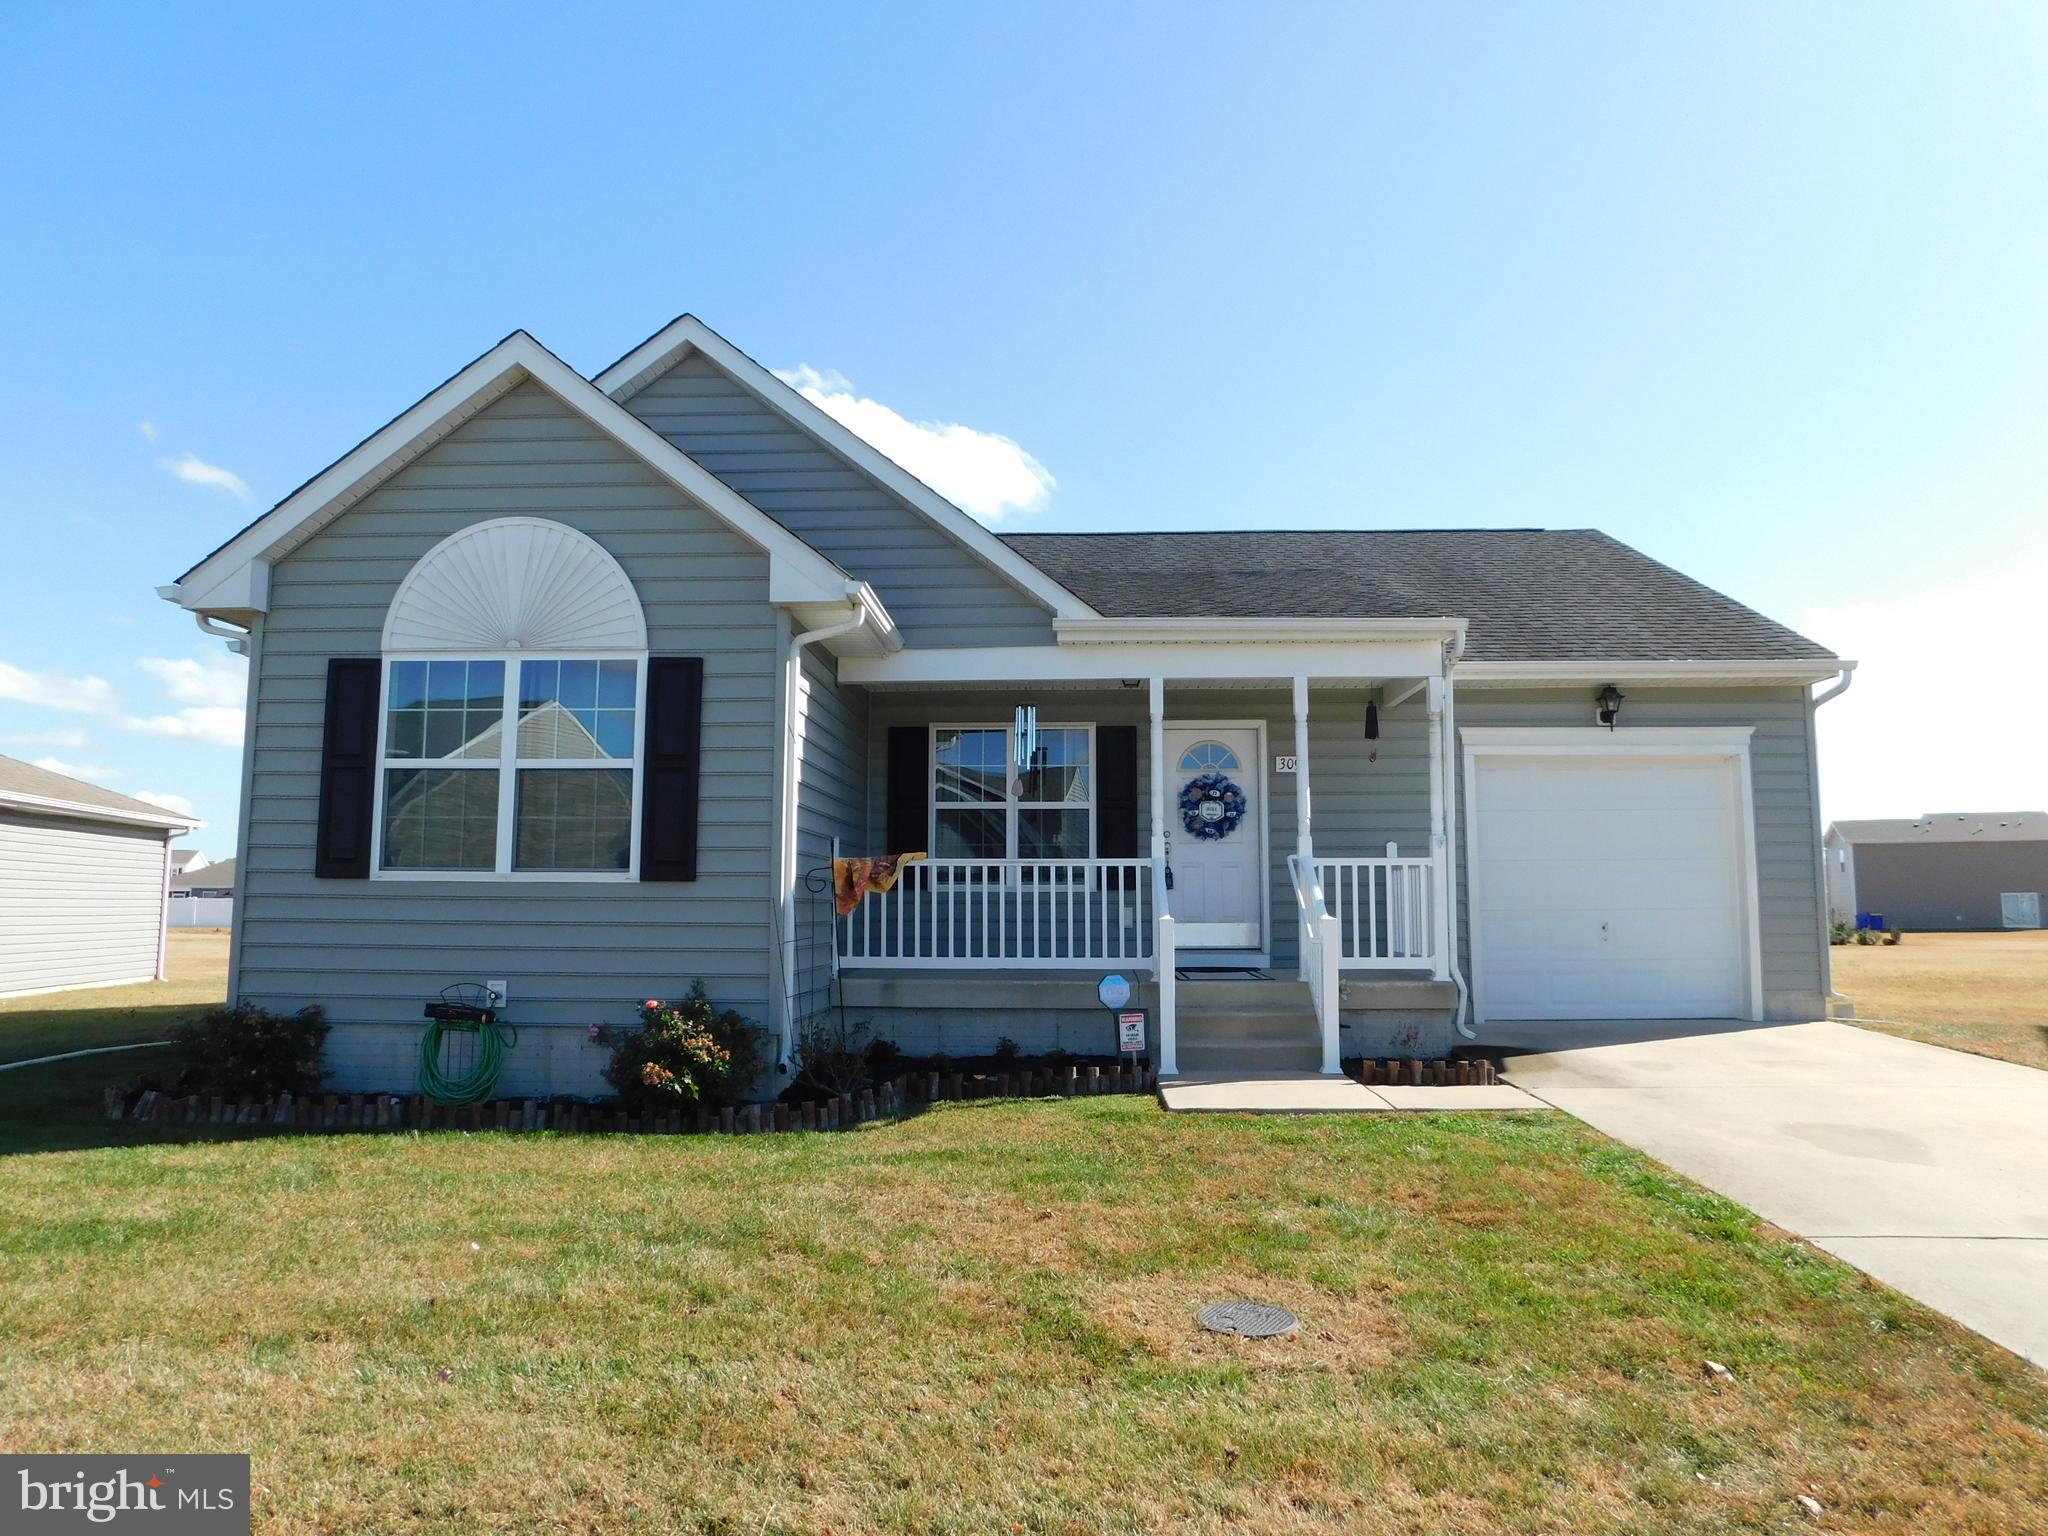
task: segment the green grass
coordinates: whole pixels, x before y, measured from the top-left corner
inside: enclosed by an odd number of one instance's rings
[[[231,1139],[77,1117],[97,1081],[57,1067],[26,1070],[0,1109],[0,1444],[19,1450],[249,1450],[261,1531],[1095,1532],[1224,1531],[1692,1532],[1799,1529],[1798,1493],[1818,1496],[1831,1530],[2013,1532],[2039,1528],[2048,1490],[2048,1390],[2029,1367],[1564,1116],[1166,1117],[1147,1099],[960,1105],[850,1133],[741,1139],[278,1134]],[[1298,1338],[1253,1344],[1200,1334],[1194,1308],[1233,1295],[1279,1301],[1304,1320]],[[1733,1366],[1733,1384],[1706,1380],[1705,1357]]]
[[[224,1000],[229,933],[224,929],[173,929],[168,935],[167,980],[0,1000],[0,1063],[30,1060],[57,1053],[163,1039],[172,1025]]]

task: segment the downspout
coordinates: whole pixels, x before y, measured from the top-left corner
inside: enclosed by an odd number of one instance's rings
[[[1836,683],[1817,694],[1809,694],[1807,713],[1807,743],[1810,797],[1813,808],[1816,843],[1816,898],[1821,980],[1824,1007],[1843,1000],[1833,987],[1830,924],[1827,889],[1826,849],[1819,790],[1816,716],[1820,706],[1846,692],[1852,683],[1856,662],[1846,662]]]
[[[1459,816],[1457,790],[1461,755],[1455,728],[1455,689],[1452,675],[1465,647],[1462,629],[1452,640],[1444,642],[1442,668],[1444,681],[1442,729],[1447,743],[1442,758],[1444,785],[1446,857],[1449,866],[1447,927],[1450,974],[1459,994],[1454,1026],[1460,1036],[1469,1041],[1479,1038],[1467,1022],[1470,995],[1459,957],[1459,903],[1460,875],[1457,834]]]
[[[774,917],[782,994],[778,1036],[777,1071],[785,1074],[789,1069],[794,1020],[791,1015],[796,989],[796,959],[794,950],[798,801],[798,771],[795,724],[797,704],[801,696],[802,659],[805,648],[814,643],[834,639],[861,627],[868,619],[864,596],[857,588],[851,593],[855,613],[846,620],[793,635],[789,641],[783,672],[782,732],[779,745],[781,788],[776,854],[776,900],[771,909]]]

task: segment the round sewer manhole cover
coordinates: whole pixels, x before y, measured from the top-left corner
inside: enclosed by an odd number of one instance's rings
[[[1202,1309],[1196,1316],[1200,1325],[1210,1331],[1253,1338],[1270,1338],[1292,1333],[1298,1328],[1298,1319],[1284,1308],[1245,1301],[1231,1301],[1213,1304]]]

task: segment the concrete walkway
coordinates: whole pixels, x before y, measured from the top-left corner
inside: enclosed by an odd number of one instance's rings
[[[1494,1024],[1482,1028],[1483,1043],[1540,1051],[1507,1059],[1507,1077],[1516,1085],[1697,1180],[2036,1363],[2048,1368],[2048,1073],[1832,1023],[1777,1025],[1669,1024]]]
[[[1307,1072],[1265,1072],[1250,1074],[1183,1075],[1161,1080],[1158,1093],[1168,1112],[1287,1114],[1383,1112],[1406,1109],[1424,1111],[1539,1109],[1545,1106],[1521,1091],[1508,1085],[1421,1087],[1396,1086],[1368,1088],[1347,1077]]]

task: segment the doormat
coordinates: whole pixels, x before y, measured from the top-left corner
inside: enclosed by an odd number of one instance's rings
[[[1176,978],[1184,980],[1225,979],[1237,978],[1261,980],[1273,980],[1269,971],[1259,968],[1243,967],[1192,968],[1176,967]]]

